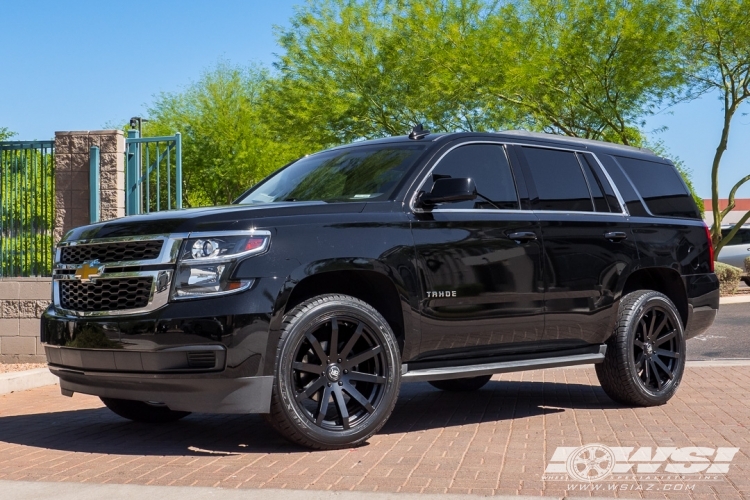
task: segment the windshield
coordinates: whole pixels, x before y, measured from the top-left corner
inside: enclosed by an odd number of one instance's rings
[[[301,159],[273,174],[260,183],[238,202],[244,204],[289,201],[323,201],[327,202],[387,200],[391,195],[401,180],[411,168],[426,146],[422,144],[383,144],[385,145],[353,147],[345,149],[326,151]]]

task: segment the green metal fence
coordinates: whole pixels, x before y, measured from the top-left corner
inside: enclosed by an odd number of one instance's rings
[[[126,141],[126,215],[133,215],[182,208],[182,196],[181,134],[177,133],[173,136],[140,138],[138,130],[129,130]]]
[[[54,216],[54,141],[0,141],[0,277],[50,276],[52,267]]]

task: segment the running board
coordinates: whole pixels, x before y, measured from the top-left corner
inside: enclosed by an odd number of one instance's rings
[[[601,345],[598,353],[581,354],[566,356],[492,363],[413,370],[409,370],[407,364],[403,365],[401,382],[419,382],[473,377],[494,374],[537,369],[562,367],[586,364],[599,363],[605,359],[606,345]]]

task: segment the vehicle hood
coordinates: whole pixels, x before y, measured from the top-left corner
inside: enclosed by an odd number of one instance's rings
[[[183,233],[198,231],[212,231],[243,230],[258,226],[272,226],[273,222],[266,219],[295,217],[301,219],[332,214],[358,213],[362,211],[367,203],[362,202],[350,203],[329,203],[317,202],[297,202],[217,206],[165,211],[142,215],[130,216],[72,229],[65,235],[64,240],[90,239]]]

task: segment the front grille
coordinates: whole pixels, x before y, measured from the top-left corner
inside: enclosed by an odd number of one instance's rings
[[[111,311],[140,308],[148,306],[152,282],[152,277],[101,279],[94,282],[82,283],[84,282],[63,280],[59,282],[60,290],[60,304],[64,309],[87,312],[98,311]]]
[[[187,353],[188,363],[189,368],[213,368],[216,363],[216,355],[215,351],[193,351]]]
[[[137,241],[67,246],[62,248],[61,255],[61,263],[66,264],[79,264],[90,261],[97,260],[101,263],[129,261],[150,260],[156,259],[160,254],[163,244],[163,240],[150,240],[148,241]]]

